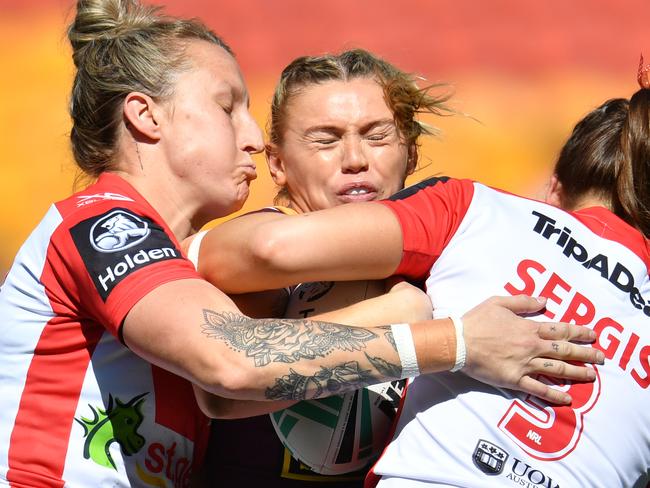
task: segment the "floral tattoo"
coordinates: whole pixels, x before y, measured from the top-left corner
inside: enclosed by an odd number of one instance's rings
[[[204,310],[204,318],[205,322],[202,326],[203,333],[212,338],[223,340],[232,349],[245,352],[248,357],[254,358],[256,367],[262,367],[272,362],[292,363],[305,359],[313,359],[326,356],[335,350],[350,351],[360,351],[366,347],[366,343],[378,337],[374,332],[364,328],[348,327],[330,323],[303,319],[253,319],[234,313],[217,313],[210,310]]]

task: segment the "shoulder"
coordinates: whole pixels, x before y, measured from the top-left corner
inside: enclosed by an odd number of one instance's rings
[[[418,183],[405,188],[389,198],[388,201],[397,201],[406,199],[417,195],[421,196],[435,194],[443,194],[447,195],[451,198],[461,198],[463,197],[471,199],[475,188],[476,182],[468,179],[456,179],[445,176],[428,178]]]

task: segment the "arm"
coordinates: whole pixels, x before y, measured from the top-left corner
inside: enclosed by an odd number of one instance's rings
[[[402,254],[402,236],[399,222],[391,210],[375,202],[341,206],[309,214],[260,219],[259,214],[248,215],[227,222],[208,232],[202,242],[199,265],[199,272],[209,281],[227,293],[242,293],[259,290],[277,288],[315,279],[332,281],[362,279],[382,279],[391,275],[399,264]]]
[[[383,323],[397,323],[404,322],[408,323],[432,319],[432,306],[429,298],[424,291],[404,281],[400,281],[391,287],[387,293],[367,299],[340,309],[325,312],[313,317],[313,319],[336,322],[353,326],[371,326]]]
[[[431,303],[427,295],[421,290],[405,282],[400,282],[392,286],[389,292],[359,302],[337,310],[330,311],[309,317],[313,320],[334,322],[354,326],[371,326],[379,324],[383,321],[392,322],[412,322],[430,319],[432,310]],[[200,407],[207,416],[215,418],[242,418],[271,413],[296,403],[291,401],[270,402],[225,398],[210,394],[194,386],[195,396]],[[380,292],[384,287],[382,282],[376,282],[377,286],[370,287],[369,290]]]
[[[131,309],[123,324],[123,336],[127,345],[140,356],[189,380],[205,391],[228,398],[260,400],[299,400],[341,393],[376,383],[404,377],[401,358],[393,344],[391,327],[354,328],[337,324],[307,320],[269,319],[254,320],[241,315],[227,296],[202,280],[179,280],[160,286],[148,294]],[[593,332],[583,327],[538,323],[519,318],[502,305],[509,305],[518,313],[533,312],[544,304],[528,297],[521,296],[484,303],[466,314],[465,334],[468,350],[466,373],[474,373],[493,384],[519,389],[554,402],[567,402],[568,396],[530,377],[542,370],[545,374],[587,380],[592,371],[555,360],[570,358],[593,363],[603,357],[600,351],[571,344],[567,340],[593,340]],[[427,373],[449,370],[455,362],[455,334],[450,319],[419,321],[410,326],[420,372]],[[503,349],[503,337],[518,337],[507,351]],[[489,357],[477,347],[493,352]]]

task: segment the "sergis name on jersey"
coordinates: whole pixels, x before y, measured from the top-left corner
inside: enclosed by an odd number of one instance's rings
[[[100,296],[105,301],[115,287],[130,274],[155,263],[172,259],[183,259],[180,252],[159,224],[147,217],[135,214],[133,210],[121,208],[114,208],[102,214],[94,216],[80,222],[70,229],[70,233],[87,270]]]
[[[536,211],[531,212],[537,219],[533,231],[550,241],[552,236],[557,236],[556,244],[562,248],[562,252],[565,256],[582,264],[585,268],[594,270],[603,278],[623,292],[628,293],[631,304],[637,309],[642,310],[644,314],[650,317],[650,300],[646,300],[635,285],[633,274],[621,263],[617,261],[611,269],[608,257],[602,254],[591,255],[586,248],[570,235],[572,231],[567,227],[555,228],[556,220]]]

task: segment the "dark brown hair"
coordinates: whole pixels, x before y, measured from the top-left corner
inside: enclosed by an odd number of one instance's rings
[[[583,196],[592,195],[605,200],[614,213],[631,225],[639,229],[646,237],[650,236],[650,89],[640,89],[629,100],[620,98],[609,100],[582,119],[575,127],[569,139],[562,149],[556,165],[555,171],[562,188],[563,207],[572,208]]]

